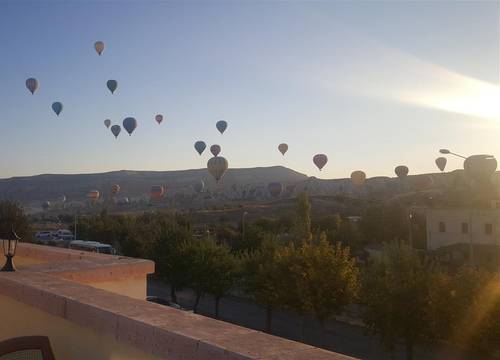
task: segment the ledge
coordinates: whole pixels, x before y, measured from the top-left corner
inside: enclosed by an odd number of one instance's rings
[[[98,334],[109,335],[118,341],[132,346],[146,353],[160,358],[177,359],[239,359],[281,359],[300,360],[318,359],[345,360],[353,358],[235,325],[202,316],[99,289],[82,283],[100,280],[113,280],[136,276],[143,276],[154,271],[154,263],[146,260],[76,251],[30,244],[19,244],[17,256],[45,260],[45,263],[23,266],[19,271],[10,273],[0,272],[0,294],[76,324],[90,329]]]
[[[35,259],[43,261],[43,263],[20,267],[23,271],[42,272],[49,273],[63,277],[70,280],[84,283],[125,279],[143,276],[149,274],[154,273],[155,265],[153,261],[120,256],[116,256],[94,253],[73,250],[26,243],[19,243],[16,253],[16,256]]]

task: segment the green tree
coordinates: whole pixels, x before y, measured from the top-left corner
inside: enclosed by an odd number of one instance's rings
[[[189,271],[192,266],[190,257],[186,257],[186,249],[192,241],[192,232],[187,224],[172,216],[164,216],[150,219],[149,226],[145,226],[144,218],[142,224],[144,230],[148,230],[143,234],[150,237],[145,246],[145,255],[156,262],[156,272],[161,279],[169,283],[170,289],[171,300],[177,303],[176,291],[180,290],[189,284],[190,279]]]
[[[383,255],[371,265],[365,273],[361,298],[365,305],[364,321],[370,333],[379,335],[382,343],[391,353],[400,338],[404,340],[406,348],[406,359],[411,360],[413,356],[413,347],[416,342],[426,337],[429,333],[429,326],[427,313],[432,272],[419,257],[416,251],[398,242],[386,244]]]
[[[187,281],[188,286],[191,287],[195,294],[195,302],[193,308],[194,312],[197,312],[200,300],[204,295],[209,294],[213,295],[215,299],[215,314],[217,318],[219,314],[219,304],[221,297],[227,294],[232,287],[236,279],[237,273],[237,261],[231,253],[228,245],[220,245],[210,239],[203,239],[184,242],[180,250],[182,257],[189,263],[189,267],[186,269]]]
[[[253,298],[255,302],[266,308],[265,332],[271,333],[272,328],[272,321],[274,310],[283,305],[283,297],[285,290],[282,275],[283,269],[279,260],[279,254],[280,246],[274,236],[267,236],[262,243],[261,247],[255,251],[244,254],[242,259],[243,269],[243,288],[245,292]]]
[[[303,316],[307,314],[313,315],[324,328],[325,321],[330,318],[343,312],[356,298],[359,288],[358,271],[354,259],[350,257],[349,248],[343,246],[339,243],[333,245],[328,242],[323,232],[318,241],[304,242],[298,246],[291,244],[283,248],[279,255],[279,260],[285,270],[282,276],[282,281],[286,286],[287,291],[283,294],[283,302],[285,307]]]
[[[31,230],[28,218],[24,213],[23,208],[17,203],[13,201],[8,200],[0,201],[0,239],[12,239],[12,230],[13,228],[18,236],[25,240],[30,239],[31,235]]]
[[[450,275],[442,273],[435,277],[431,289],[431,299],[428,314],[429,322],[432,332],[432,338],[454,343],[461,347],[480,353],[480,357],[500,351],[500,345],[498,341],[500,334],[500,280],[499,274],[493,274],[484,270],[467,268],[462,268],[455,274]]]
[[[311,218],[310,214],[311,210],[311,205],[307,193],[303,191],[297,198],[297,204],[295,222],[293,227],[293,231],[296,238],[298,242],[311,240],[312,236],[311,229]]]
[[[215,307],[214,309],[215,317],[219,319],[219,310],[220,300],[223,296],[227,295],[234,285],[238,277],[238,258],[232,254],[230,248],[226,244],[218,245],[213,242],[212,241],[209,248],[210,254],[207,260],[206,269],[211,276],[208,278],[207,289],[207,293],[208,293],[214,296]]]

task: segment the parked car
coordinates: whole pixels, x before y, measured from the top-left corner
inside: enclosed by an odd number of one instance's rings
[[[54,237],[53,232],[51,231],[40,231],[36,233],[35,234],[36,243],[47,245]]]
[[[146,300],[150,302],[156,303],[162,305],[171,307],[175,309],[188,311],[180,305],[176,303],[160,297],[156,296],[147,296]]]

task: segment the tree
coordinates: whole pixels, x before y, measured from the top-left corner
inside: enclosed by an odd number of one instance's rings
[[[364,316],[364,321],[370,333],[379,335],[382,343],[391,353],[400,337],[405,341],[407,359],[411,360],[413,356],[413,348],[415,343],[429,334],[429,325],[427,315],[431,277],[432,273],[419,257],[416,251],[398,242],[395,242],[385,246],[382,256],[373,263],[367,270],[365,274],[362,292],[362,298],[366,306]]]
[[[215,299],[215,316],[218,317],[219,313],[219,305],[221,297],[227,294],[232,287],[236,279],[237,271],[237,264],[236,259],[230,252],[230,248],[226,245],[220,245],[211,239],[204,239],[184,242],[180,250],[181,255],[189,265],[186,271],[188,285],[195,293],[195,302],[193,308],[194,312],[197,312],[200,300],[204,295],[209,294],[213,295]]]
[[[274,310],[283,304],[284,284],[281,275],[283,271],[278,255],[280,247],[275,237],[271,236],[267,236],[259,249],[244,254],[242,259],[243,269],[243,288],[245,292],[253,298],[255,302],[265,307],[266,309],[265,331],[270,333],[272,329],[272,319]]]
[[[190,244],[192,240],[192,234],[188,224],[177,218],[164,216],[151,219],[150,226],[147,227],[148,232],[145,232],[150,238],[149,242],[145,245],[147,257],[155,261],[156,265],[156,271],[160,278],[169,283],[172,301],[177,303],[176,291],[181,289],[189,284],[189,271],[192,266],[191,259],[185,256]]]
[[[343,246],[339,243],[333,245],[328,242],[323,232],[318,241],[304,242],[298,246],[291,244],[282,249],[279,255],[279,260],[284,268],[282,280],[288,290],[284,293],[283,302],[285,306],[301,315],[310,314],[320,321],[322,328],[327,319],[342,313],[348,305],[355,300],[359,288],[358,271],[354,259],[350,257],[349,248]]]
[[[306,287],[307,310],[318,319],[323,328],[325,321],[335,315],[341,314],[349,304],[355,300],[359,289],[358,274],[358,270],[355,264],[355,259],[350,257],[349,247],[344,247],[338,242],[334,245],[329,244],[324,233],[320,239],[318,244],[304,243],[299,250],[303,260],[302,278]]]
[[[500,278],[498,274],[493,274],[480,269],[462,268],[455,274],[450,275],[442,273],[435,277],[431,289],[431,299],[428,314],[432,332],[432,339],[448,341],[456,344],[463,348],[482,353],[480,357],[486,357],[485,354],[491,354],[500,350],[498,339],[500,335],[500,286],[499,288]]]
[[[211,241],[209,248],[210,254],[207,260],[206,269],[210,275],[208,279],[207,290],[208,293],[214,296],[215,306],[214,312],[215,314],[215,318],[219,318],[219,309],[220,299],[228,293],[234,285],[237,279],[238,260],[231,252],[229,246],[225,245],[218,245]]]
[[[31,234],[31,229],[29,223],[29,221],[22,208],[18,203],[8,200],[0,201],[0,239],[12,239],[12,230],[13,228],[17,235],[23,239],[27,239]]]
[[[297,205],[295,221],[293,228],[297,241],[307,241],[311,240],[312,236],[311,229],[311,216],[310,218],[311,205],[309,201],[309,198],[306,192],[302,192],[297,198]]]

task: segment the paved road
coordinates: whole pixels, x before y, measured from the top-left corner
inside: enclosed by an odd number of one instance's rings
[[[273,318],[272,333],[278,336],[320,347],[336,352],[362,359],[379,360],[390,358],[389,354],[385,352],[375,338],[364,335],[364,328],[360,326],[341,321],[328,321],[323,332],[318,322],[308,316],[304,318],[287,312],[276,312]],[[220,305],[220,319],[229,322],[242,326],[262,331],[265,326],[265,309],[244,298],[231,296],[222,299]],[[452,349],[433,346],[416,348],[414,359],[420,359],[431,360],[455,359],[472,360],[473,358],[468,358]],[[170,294],[169,285],[153,279],[148,279],[148,295],[169,299]],[[177,293],[178,301],[183,308],[192,309],[194,301],[194,295],[189,289]],[[212,317],[214,313],[214,302],[212,298],[207,297],[201,300],[198,310],[199,314]],[[403,347],[398,347],[393,360],[405,359]]]

